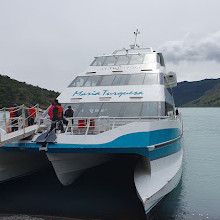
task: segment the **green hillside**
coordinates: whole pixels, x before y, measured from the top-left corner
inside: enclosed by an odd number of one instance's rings
[[[181,107],[220,107],[220,79],[205,79],[200,81],[188,82],[186,81],[178,83],[177,87],[173,88],[173,92],[176,105],[176,106]]]
[[[219,83],[212,88],[213,89],[207,90],[204,94],[204,95],[197,99],[183,105],[183,106],[188,107],[188,106],[193,107],[220,107],[220,83]]]
[[[20,82],[9,77],[8,76],[0,75],[0,108],[5,107],[10,107],[15,103],[19,105],[21,104],[25,104],[27,105],[32,104],[34,105],[38,103],[42,109],[46,108],[50,105],[51,101],[55,99],[59,94],[58,92],[50,91],[46,89],[43,89],[37,86],[33,86],[25,83],[26,82]]]

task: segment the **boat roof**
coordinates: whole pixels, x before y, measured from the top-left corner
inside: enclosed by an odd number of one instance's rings
[[[151,47],[145,48],[135,47],[131,47],[131,49],[125,49],[125,48],[120,50],[116,50],[112,53],[115,54],[120,55],[124,55],[128,53],[128,54],[133,53],[131,54],[136,53],[150,53],[155,52]]]
[[[152,53],[156,53],[156,51],[154,51],[151,47],[147,48],[142,48],[136,47],[131,49],[122,48],[124,49],[115,50],[113,53],[109,54],[104,54],[93,57],[95,58],[100,57],[113,56],[115,55],[120,56],[127,55],[127,54],[131,55],[138,54],[136,55],[141,54]]]

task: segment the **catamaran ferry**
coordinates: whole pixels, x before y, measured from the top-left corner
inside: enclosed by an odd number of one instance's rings
[[[177,82],[175,73],[166,73],[165,64],[162,54],[155,51],[150,48],[141,48],[135,45],[128,49],[116,50],[112,54],[97,56],[85,72],[80,73],[57,98],[65,110],[70,106],[74,109],[74,117],[66,119],[68,123],[64,128],[66,132],[62,133],[56,129],[51,132],[47,117],[39,119],[39,129],[31,140],[23,140],[18,143],[9,144],[4,147],[10,151],[19,146],[19,150],[45,153],[53,166],[59,181],[64,185],[72,184],[85,170],[103,163],[118,155],[128,154],[138,158],[134,174],[134,180],[137,192],[147,213],[167,194],[176,187],[181,177],[183,151],[181,146],[182,128],[181,114],[176,114],[172,91],[172,87],[176,86]],[[42,129],[48,129],[42,133]]]

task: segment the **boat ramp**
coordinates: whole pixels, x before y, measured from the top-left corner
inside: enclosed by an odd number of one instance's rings
[[[0,109],[0,147],[25,138],[32,136],[36,131],[39,127],[39,125],[33,124],[35,125],[27,126],[27,122],[30,116],[26,117],[25,110],[26,109],[24,105],[21,105],[16,108],[15,112],[21,111],[19,112],[21,113],[19,117],[10,118],[9,111],[10,108],[6,108]],[[36,108],[37,116],[39,115],[39,108],[37,104],[35,107]],[[12,133],[12,127],[17,128]],[[12,120],[13,121],[15,122],[13,124]]]

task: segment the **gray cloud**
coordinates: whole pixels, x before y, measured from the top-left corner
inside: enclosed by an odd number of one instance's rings
[[[164,55],[167,62],[172,62],[177,64],[182,61],[215,61],[219,63],[220,61],[220,31],[217,32],[206,37],[198,40],[193,39],[193,37],[189,36],[185,37],[183,40],[179,41],[170,41],[166,43],[159,48],[159,50],[163,52]]]

